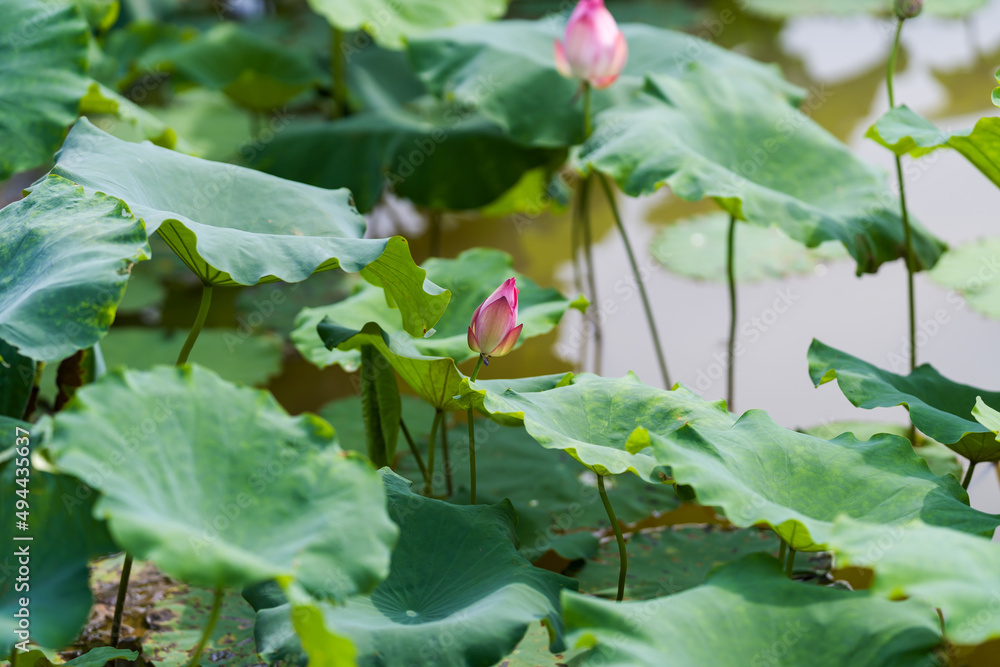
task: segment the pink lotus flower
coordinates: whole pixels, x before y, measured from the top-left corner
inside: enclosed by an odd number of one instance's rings
[[[610,12],[605,8],[603,0],[579,0],[567,24],[563,43],[555,39],[555,62],[558,70],[564,77],[581,79],[600,89],[610,86],[617,78],[625,66],[628,55],[627,43]]]
[[[504,356],[512,350],[524,325],[516,325],[518,301],[518,290],[513,276],[495,290],[474,312],[468,332],[468,344],[472,350],[481,354],[484,358]]]

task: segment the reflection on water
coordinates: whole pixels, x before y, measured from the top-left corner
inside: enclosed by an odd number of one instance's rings
[[[886,368],[905,372],[907,326],[905,276],[901,262],[883,267],[878,274],[856,278],[852,261],[816,267],[815,275],[739,287],[739,335],[746,352],[737,360],[736,409],[762,408],[788,428],[846,419],[905,421],[903,408],[862,412],[850,405],[833,383],[815,390],[807,376],[806,351],[813,337]],[[781,27],[751,19],[740,19],[718,36],[720,44],[781,65],[786,75],[821,101],[812,116],[867,160],[889,171],[893,166],[891,154],[863,136],[867,127],[888,108],[883,76],[893,28],[890,21],[867,17],[796,19]],[[924,17],[908,23],[903,33],[904,52],[896,79],[896,98],[946,128],[970,127],[980,116],[1000,114],[990,101],[994,73],[1000,65],[1000,2],[996,0],[964,22]],[[651,269],[648,285],[673,377],[712,399],[725,394],[725,338],[729,321],[724,285],[692,282],[664,272],[643,251],[641,261]],[[934,233],[952,244],[1000,234],[1000,191],[957,153],[941,152],[916,161],[908,168],[908,194],[912,211]],[[1000,323],[987,321],[923,276],[917,278],[918,317],[924,332],[918,357],[958,382],[1000,390],[1000,358],[994,353]],[[631,274],[604,201],[595,196],[597,281],[600,301],[611,299],[618,309],[606,318],[603,373],[615,377],[634,369],[647,383],[660,383],[639,299],[623,285]],[[455,216],[447,218],[442,253],[448,257],[476,244],[497,247],[513,253],[518,268],[543,284],[554,284],[572,292],[568,216],[545,215],[518,231],[507,221]],[[503,374],[524,375],[552,372],[572,367],[580,356],[581,319],[573,313],[555,335],[532,341],[503,361]],[[622,198],[621,205],[635,246],[647,248],[659,226],[713,208],[711,202],[687,203],[665,192],[640,200]],[[1000,494],[992,466],[981,466],[972,483],[974,505],[990,512],[1000,512]],[[415,255],[427,252],[425,236],[413,240]],[[411,218],[403,225],[411,235],[417,223]],[[387,231],[387,218],[378,220],[380,234]]]

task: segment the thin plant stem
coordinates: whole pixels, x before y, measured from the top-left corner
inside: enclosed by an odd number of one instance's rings
[[[603,475],[598,475],[598,487],[602,501],[610,521],[614,530],[619,549],[620,565],[616,602],[620,602],[624,599],[624,594],[628,563],[627,551],[622,533],[621,528],[607,494]]]
[[[592,113],[591,86],[588,81],[582,84],[583,114],[583,118],[584,140],[588,139],[592,133],[593,123]]]
[[[783,563],[785,562],[787,554],[787,543],[783,539],[779,538],[780,540],[780,544],[778,556],[779,561]]]
[[[469,407],[467,416],[469,433],[470,482],[470,501],[471,505],[476,505],[477,478],[476,473],[476,459],[474,413],[473,408]],[[481,354],[470,378],[470,382],[474,382],[478,376],[483,364],[485,358]]]
[[[186,667],[193,667],[198,664],[205,647],[216,625],[220,612],[224,589],[220,586],[215,589],[213,601],[209,619],[198,644],[193,655]]]
[[[905,185],[901,163],[901,156],[895,154],[894,159],[899,190],[902,222],[903,221],[905,262],[907,274],[908,306],[908,324],[910,347],[910,371],[915,370],[917,363],[915,294],[914,278],[915,264],[913,254],[911,232],[906,202]],[[895,102],[893,84],[893,79],[904,19],[900,18],[897,23],[894,39],[887,65],[886,84],[890,109],[895,108]],[[911,443],[916,444],[916,428],[911,419],[911,425],[909,433]]]
[[[425,480],[424,495],[431,496],[433,492],[433,476],[435,457],[435,443],[437,434],[437,430],[441,421],[443,413],[440,409],[437,409],[432,424],[428,446],[429,450],[427,468],[425,476]]]
[[[347,115],[347,90],[343,49],[343,32],[338,28],[331,26],[331,51],[330,55],[331,69],[332,98],[334,104],[332,118],[341,117]]]
[[[422,477],[426,478],[427,470],[422,457],[417,447],[413,438],[402,417],[400,417],[400,427],[406,441],[414,457],[421,475]]]
[[[592,234],[589,203],[591,177],[587,175],[580,184],[579,200],[580,223],[583,239],[589,297],[593,308],[596,308],[598,300],[595,265],[592,252]],[[594,372],[600,374],[602,369],[603,353],[603,328],[598,317],[594,315],[593,310],[588,308],[589,318],[593,326],[594,362]]]
[[[737,322],[737,305],[736,282],[734,267],[735,240],[736,220],[735,216],[730,215],[727,242],[727,275],[729,291],[729,300],[730,322],[727,346],[727,391],[726,395],[727,407],[731,412],[734,408],[734,378],[735,356],[735,341]]]
[[[449,497],[453,494],[453,489],[452,470],[450,460],[450,451],[449,453],[447,418],[443,418],[443,422],[441,426],[441,436],[442,450],[445,474],[446,488],[446,492]]]
[[[430,209],[428,213],[429,237],[429,256],[434,257],[440,256],[441,252],[442,226],[442,216],[440,211],[435,209]]]
[[[792,578],[794,570],[794,563],[796,554],[796,550],[790,547],[788,549],[788,554],[785,566],[785,573],[788,578]]]
[[[177,359],[176,365],[180,366],[186,363],[191,352],[208,316],[212,298],[213,286],[205,284],[203,288],[201,300],[198,312],[193,325]]]
[[[974,470],[978,462],[976,461],[970,461],[970,462],[963,480],[962,485],[963,489],[968,490],[970,484],[972,479]]]
[[[635,256],[622,221],[613,193],[604,175],[598,175],[598,179],[602,185],[612,211],[614,220],[623,241],[642,302],[657,358],[661,375],[667,389],[672,386],[667,368],[665,356],[663,352],[646,289],[640,274]]]
[[[124,607],[133,560],[132,553],[126,552],[119,584],[111,629],[110,644],[111,648],[118,648]]]

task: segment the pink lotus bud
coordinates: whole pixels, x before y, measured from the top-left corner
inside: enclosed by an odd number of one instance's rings
[[[627,43],[610,12],[605,8],[603,0],[579,0],[566,26],[563,43],[555,39],[555,61],[558,71],[565,77],[583,79],[598,89],[608,87],[615,81],[625,66],[628,55]]]
[[[474,312],[468,332],[468,343],[470,348],[486,357],[497,357],[506,355],[512,350],[524,325],[515,326],[517,318],[518,290],[513,276],[495,290]]]

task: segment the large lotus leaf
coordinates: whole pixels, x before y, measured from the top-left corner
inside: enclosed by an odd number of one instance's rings
[[[22,356],[11,346],[4,341],[0,339],[0,389],[0,417],[9,417],[19,419],[23,416],[32,391],[36,365],[32,359]]]
[[[344,606],[321,605],[325,625],[332,633],[349,638],[357,649],[359,667],[404,667],[417,661],[443,667],[487,667],[514,649],[533,621],[544,620],[550,628],[551,649],[564,648],[558,600],[561,589],[576,589],[574,580],[534,567],[517,551],[515,533],[516,515],[509,501],[493,505],[457,506],[411,493],[408,481],[383,468],[390,516],[400,527],[400,540],[393,554],[390,576],[369,596],[351,598]],[[295,655],[288,642],[289,605],[261,609],[258,619],[257,639],[262,654]]]
[[[562,25],[543,18],[537,21],[510,20],[440,31],[409,41],[408,48],[413,67],[433,94],[480,110],[518,141],[534,146],[565,147],[581,143],[583,136],[582,104],[575,100],[580,82],[563,77],[556,69],[553,54],[553,39],[562,39]],[[643,85],[644,77],[650,72],[684,78],[693,63],[712,69],[716,78],[758,81],[769,90],[797,101],[804,92],[783,79],[778,68],[762,64],[691,35],[641,24],[623,24],[621,28],[629,44],[629,57],[625,69],[613,86],[593,93],[593,109],[598,111],[631,98]]]
[[[702,584],[714,569],[748,554],[763,552],[775,555],[779,552],[779,540],[771,531],[755,529],[723,530],[716,526],[698,527],[691,526],[659,531],[635,533],[628,541],[628,567],[625,592],[626,600],[645,600],[675,594]],[[580,571],[573,576],[580,582],[580,592],[615,599],[620,566],[616,540],[608,540],[602,544],[599,554],[588,560]]]
[[[41,0],[0,0],[0,92],[0,182],[14,173],[44,164],[49,161],[61,142],[66,128],[75,121],[79,101],[87,90],[86,70],[89,33],[88,25],[73,2],[48,2]]]
[[[521,553],[533,561],[551,549],[569,560],[593,555],[598,543],[592,532],[610,530],[610,524],[599,495],[594,475],[584,469],[566,452],[542,447],[521,427],[505,427],[489,420],[476,420],[477,500],[486,504],[510,500],[518,516],[517,533]],[[665,512],[677,509],[679,502],[671,486],[648,484],[631,475],[622,475],[606,480],[607,492],[618,519],[626,524],[649,518],[654,512]],[[449,432],[454,494],[446,499],[450,502],[464,504],[469,503],[468,428],[464,423]],[[407,450],[401,450],[394,468],[405,477],[417,479],[420,475],[418,467]],[[442,475],[437,477],[434,492],[443,496],[448,492]],[[425,415],[431,413],[424,404]]]
[[[735,231],[734,271],[738,282],[745,283],[785,277],[789,275],[813,273],[824,262],[840,259],[845,255],[842,245],[835,242],[825,242],[815,249],[805,248],[775,227],[766,228],[753,225],[739,225]],[[668,270],[689,278],[721,282],[727,280],[727,243],[729,216],[721,211],[673,223],[659,232],[650,248],[651,255]]]
[[[995,237],[976,240],[950,249],[928,275],[935,282],[958,293],[948,295],[949,303],[956,303],[959,308],[962,300],[955,298],[960,295],[972,309],[992,319],[1000,319],[1000,238]]]
[[[706,422],[720,428],[727,428],[735,420],[722,402],[707,402],[683,386],[667,391],[646,385],[631,373],[623,378],[605,378],[590,374],[574,375],[568,384],[543,391],[522,394],[512,388],[505,391],[476,391],[483,383],[466,384],[463,392],[464,400],[473,402],[480,411],[503,424],[522,423],[529,434],[544,447],[563,450],[598,475],[613,475],[630,472],[651,483],[664,482],[667,476],[649,448],[652,433],[664,435],[679,428],[689,421]]]
[[[474,109],[425,97],[404,107],[389,107],[359,113],[335,122],[294,125],[283,130],[257,154],[252,165],[274,175],[322,187],[347,187],[354,193],[358,209],[368,212],[379,202],[385,188],[419,205],[435,209],[456,210],[476,209],[491,203],[516,184],[525,172],[545,164],[562,165],[566,151],[527,147],[515,142],[495,124]]]
[[[942,641],[935,610],[917,601],[888,602],[870,594],[801,584],[785,577],[777,559],[765,554],[753,554],[720,569],[702,586],[675,595],[642,602],[616,603],[572,593],[563,594],[563,608],[571,645],[595,647],[580,664],[607,667],[661,667],[668,655],[670,664],[739,667],[750,665],[811,665],[817,667],[888,667],[939,666],[934,650]]]
[[[909,410],[912,423],[928,436],[974,462],[1000,460],[1000,444],[996,439],[997,434],[976,421],[971,414],[979,395],[991,406],[1000,406],[1000,392],[990,392],[957,383],[945,378],[929,365],[921,365],[906,377],[889,372],[814,340],[808,352],[810,378],[817,387],[836,378],[840,389],[853,405],[866,409],[904,405]]]
[[[425,273],[413,264],[404,238],[364,239],[365,222],[350,203],[350,192],[325,190],[273,177],[250,169],[198,159],[148,144],[131,144],[108,136],[83,119],[72,129],[57,158],[54,172],[86,187],[120,197],[144,220],[150,232],[156,230],[204,283],[216,285],[249,284],[279,280],[298,283],[317,271],[337,268],[356,273],[385,290],[387,300],[400,308],[406,330],[414,335],[423,335],[437,320],[448,302],[448,295],[424,279]]]
[[[458,3],[451,0],[412,0],[404,3],[391,0],[307,0],[310,7],[341,31],[365,30],[380,46],[391,48],[402,48],[410,39],[438,28],[470,23],[478,23],[501,17],[505,12],[509,0],[464,0]]]
[[[449,357],[437,357],[424,355],[416,347],[414,338],[405,332],[387,333],[372,321],[359,330],[339,326],[328,320],[324,320],[316,327],[320,337],[330,349],[338,348],[342,351],[357,351],[364,345],[372,345],[381,353],[409,387],[433,407],[444,410],[467,409],[468,401],[459,397],[466,377],[456,367],[455,360]],[[511,380],[493,381],[518,388],[522,391],[542,391],[556,385],[564,376],[555,375]],[[485,385],[493,388],[499,385]]]
[[[31,195],[0,210],[0,337],[25,356],[44,362],[57,361],[94,344],[107,332],[124,293],[132,264],[149,258],[150,249],[143,221],[134,216],[124,202],[101,193],[85,194],[84,189],[58,176],[51,176],[38,183]]]
[[[917,598],[942,611],[945,635],[950,642],[960,645],[975,645],[1000,637],[1000,620],[997,591],[1000,587],[1000,546],[990,540],[958,533],[945,527],[935,527],[919,522],[893,527],[871,525],[844,518],[836,521],[830,543],[838,568],[855,567],[872,570],[874,574],[869,590],[873,594],[894,599]]]
[[[467,333],[475,309],[505,280],[515,276],[519,290],[518,307],[518,323],[524,325],[517,345],[529,338],[550,332],[570,307],[586,308],[582,300],[571,302],[556,289],[540,287],[529,278],[514,270],[512,258],[506,252],[485,248],[473,248],[452,259],[430,258],[422,266],[429,280],[450,292],[452,296],[447,309],[438,321],[433,335],[412,340],[413,348],[421,354],[433,357],[450,357],[460,363],[477,355],[469,348]],[[332,365],[340,365],[350,369],[356,368],[360,358],[357,351],[328,350],[317,334],[316,326],[326,318],[341,327],[360,329],[368,322],[376,322],[390,335],[404,330],[399,314],[387,307],[380,289],[364,286],[349,298],[329,306],[304,309],[296,319],[296,328],[291,337],[303,357],[321,368]]]
[[[224,162],[252,156],[263,142],[258,134],[255,138],[253,115],[237,105],[221,92],[199,88],[191,88],[175,94],[167,107],[150,107],[148,112],[181,137],[187,148],[177,150],[210,160]],[[280,118],[285,118],[276,114],[274,122],[276,127]],[[270,130],[270,125],[267,130],[260,130],[265,138]],[[117,134],[121,138],[129,138]],[[162,145],[154,139],[153,142]]]
[[[956,150],[965,157],[996,185],[1000,186],[1000,117],[982,117],[971,130],[944,131],[903,105],[892,109],[880,118],[868,131],[866,135],[899,155],[907,154],[919,157],[940,148],[949,147]]]
[[[148,110],[101,84],[95,82],[90,84],[86,94],[80,100],[79,112],[81,116],[86,116],[108,133],[128,141],[149,141],[156,145],[190,154],[195,151],[194,147],[178,137],[174,130]]]
[[[203,87],[224,92],[238,104],[255,111],[266,111],[283,105],[321,80],[321,72],[309,59],[293,50],[231,22],[223,22],[192,40],[181,41],[169,46],[154,49],[139,59],[140,67],[157,71],[168,71],[182,79],[189,80]]]
[[[710,196],[737,218],[762,227],[776,226],[793,239],[811,248],[832,240],[842,242],[857,263],[857,272],[875,272],[881,263],[901,257],[904,235],[897,199],[889,193],[883,173],[859,159],[851,150],[804,114],[754,80],[722,75],[705,67],[691,66],[683,79],[652,77],[644,94],[632,104],[614,108],[598,116],[594,135],[581,149],[579,160],[584,166],[610,175],[631,196],[646,195],[665,185],[681,198],[696,201]],[[934,265],[946,246],[915,223],[912,236],[916,266],[927,269]]]
[[[362,48],[351,50],[347,59],[347,70],[346,75],[349,100],[353,109],[358,111],[397,108],[424,95],[427,91],[410,67],[404,52],[382,48],[374,44],[368,44]]]
[[[28,610],[32,642],[48,648],[59,649],[69,644],[86,622],[93,601],[88,582],[88,559],[115,551],[103,522],[91,517],[95,493],[73,477],[52,474],[31,465],[28,476],[19,475],[19,456],[0,466],[0,491],[4,498],[3,524],[0,528],[0,535],[6,547],[0,562],[0,655],[9,655],[14,642],[21,641],[13,632],[19,625],[14,613],[23,608],[18,601],[26,596],[31,601]],[[27,500],[27,530],[18,530],[15,513],[15,500]],[[1,429],[4,439],[2,448],[15,445],[15,429]],[[32,427],[30,439],[32,448],[38,444],[38,431]],[[30,573],[26,576],[19,575],[19,568],[25,564]],[[27,560],[22,560],[20,549],[26,549]],[[26,480],[26,485],[19,484],[16,480]],[[26,488],[26,495],[16,494]]]
[[[116,370],[78,391],[73,401],[56,418],[50,448],[60,467],[88,481],[104,494],[94,508],[95,516],[106,518],[115,541],[139,559],[149,559],[170,576],[201,586],[237,586],[271,579],[296,580],[315,594],[336,598],[369,591],[385,576],[395,530],[384,511],[384,497],[374,473],[367,464],[333,446],[334,429],[316,416],[289,417],[269,393],[236,386],[197,366],[139,371]]]
[[[718,508],[735,526],[769,526],[795,550],[816,552],[826,549],[834,518],[843,514],[872,523],[895,526],[918,517],[925,522],[975,534],[992,534],[1000,519],[969,507],[968,495],[953,476],[935,476],[905,438],[882,433],[867,441],[859,441],[849,432],[829,441],[780,427],[764,411],[752,410],[744,414],[731,429],[724,430],[696,421],[664,437],[654,434],[650,437],[656,461],[670,468],[677,483],[692,487],[700,504]]]
[[[748,12],[775,19],[781,19],[809,15],[843,15],[866,14],[892,15],[893,9],[893,0],[840,0],[836,3],[825,0],[747,0],[741,4],[741,8]],[[969,14],[985,5],[988,0],[927,0],[923,5],[923,13],[948,17],[959,17]]]

